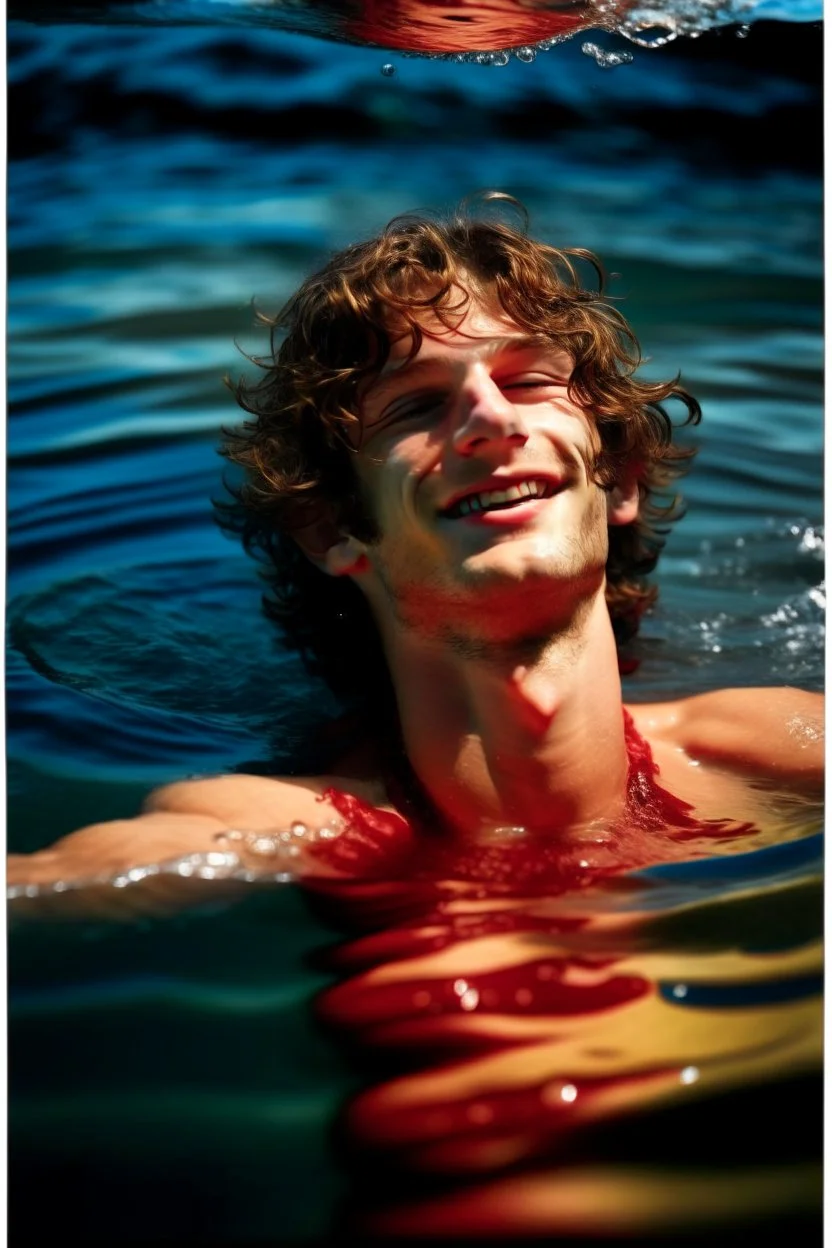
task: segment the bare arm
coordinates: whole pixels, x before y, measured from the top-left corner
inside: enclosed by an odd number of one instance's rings
[[[321,831],[336,827],[338,815],[321,794],[332,786],[372,801],[381,799],[375,785],[332,777],[280,780],[249,776],[227,776],[170,785],[151,794],[138,817],[87,826],[65,837],[46,849],[29,855],[13,854],[6,860],[11,916],[129,918],[143,914],[157,914],[210,899],[239,896],[247,886],[246,875],[272,879],[281,875],[303,876],[338,873],[308,851]]]

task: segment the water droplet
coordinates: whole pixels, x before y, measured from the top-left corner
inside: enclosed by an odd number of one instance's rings
[[[689,1085],[696,1082],[700,1078],[700,1073],[698,1068],[694,1066],[688,1066],[681,1070],[679,1078],[681,1083],[685,1085]]]
[[[508,65],[510,61],[510,54],[506,51],[500,51],[493,54],[491,61],[491,64],[498,67],[502,67]]]
[[[514,50],[514,56],[520,61],[524,63],[531,63],[536,59],[537,49],[532,46],[524,46]]]
[[[562,1087],[560,1095],[562,1100],[567,1103],[571,1103],[576,1100],[578,1093],[577,1088],[571,1084],[566,1084]]]
[[[672,995],[678,999],[683,999],[688,994],[688,987],[684,984],[676,984],[672,990]]]
[[[253,854],[260,856],[272,856],[277,852],[278,846],[273,836],[264,835],[255,837],[250,841],[248,847]]]
[[[460,997],[460,1007],[467,1011],[474,1010],[479,1003],[479,994],[476,989],[470,988]]]
[[[391,63],[385,63],[381,68],[381,75],[387,77],[393,77],[396,73],[396,67]]]

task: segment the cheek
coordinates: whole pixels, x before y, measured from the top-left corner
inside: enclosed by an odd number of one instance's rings
[[[437,467],[440,458],[427,435],[414,435],[395,444],[387,453],[383,467],[379,475],[378,495],[393,506],[404,503],[409,511],[414,505],[414,500],[425,480]]]

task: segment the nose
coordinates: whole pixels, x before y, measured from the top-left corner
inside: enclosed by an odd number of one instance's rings
[[[466,378],[459,397],[459,411],[452,439],[454,450],[462,456],[471,456],[509,447],[522,447],[528,440],[529,435],[521,416],[496,383],[490,376],[477,373]]]

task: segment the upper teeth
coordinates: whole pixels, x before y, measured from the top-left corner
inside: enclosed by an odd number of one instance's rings
[[[491,506],[512,501],[518,501],[527,497],[543,497],[547,490],[547,484],[541,481],[529,481],[510,486],[504,490],[490,490],[467,496],[456,504],[452,510],[462,515],[484,510]]]

